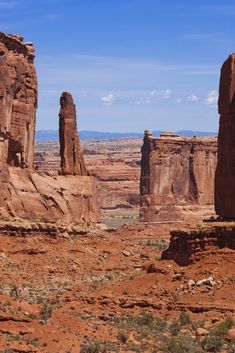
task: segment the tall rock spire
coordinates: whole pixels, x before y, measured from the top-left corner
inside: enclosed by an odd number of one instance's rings
[[[83,156],[82,150],[80,146],[77,128],[76,115],[76,108],[71,94],[67,92],[63,92],[60,99],[60,106],[61,106],[59,114],[59,132],[60,144],[61,166],[61,174],[66,175],[88,175]]]

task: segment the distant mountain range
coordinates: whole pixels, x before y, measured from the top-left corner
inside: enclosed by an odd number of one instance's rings
[[[143,138],[143,133],[128,132],[126,133],[109,132],[93,131],[88,131],[84,130],[79,132],[79,136],[81,140],[108,140],[112,139],[131,138]],[[42,141],[57,140],[59,139],[58,132],[57,130],[38,130],[40,131],[36,131],[36,141]],[[177,131],[176,133],[182,136],[214,136],[218,134],[214,132],[190,131],[192,130],[190,130],[180,130],[182,131]],[[152,132],[154,137],[158,137],[162,131],[158,130]]]

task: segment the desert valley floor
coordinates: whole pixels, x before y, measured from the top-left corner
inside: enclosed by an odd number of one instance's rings
[[[4,216],[1,220],[0,273],[1,284],[0,291],[1,300],[0,311],[0,352],[85,353],[114,352],[162,352],[167,353],[196,352],[234,352],[234,343],[235,331],[232,327],[232,319],[235,319],[235,251],[227,248],[221,249],[207,248],[200,257],[187,266],[181,266],[171,260],[161,260],[162,253],[168,246],[170,237],[169,230],[173,228],[181,229],[190,225],[185,223],[146,224],[138,222],[138,204],[135,199],[138,192],[139,164],[139,150],[140,140],[133,140],[129,145],[124,141],[87,142],[83,144],[88,165],[96,165],[100,176],[98,188],[105,190],[114,190],[113,207],[107,210],[104,206],[102,211],[104,224],[86,226],[33,222],[28,219],[17,219],[14,224]],[[45,152],[45,144],[37,143],[37,151],[47,153],[52,157],[46,168],[51,173],[56,170],[58,163],[55,152],[58,146],[52,141]],[[121,191],[119,185],[120,179],[125,187]],[[101,151],[96,155],[97,145]],[[134,155],[133,161],[129,154]],[[119,210],[115,203],[119,203]]]
[[[1,234],[0,261],[1,270],[0,345],[2,352],[43,352],[47,353],[72,352],[211,352],[218,352],[226,336],[227,347],[233,347],[234,331],[231,327],[231,318],[235,319],[235,280],[234,276],[235,254],[233,250],[225,249],[214,251],[207,250],[199,261],[184,267],[178,265],[173,261],[161,260],[161,253],[167,247],[169,239],[168,225],[129,225],[117,230],[103,230],[93,226],[85,228],[77,227],[68,229],[62,226],[56,230],[53,224],[45,226],[24,221],[16,222],[15,226],[4,220],[5,235]]]

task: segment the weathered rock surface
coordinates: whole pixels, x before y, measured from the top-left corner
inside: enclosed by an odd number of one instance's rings
[[[1,197],[0,200],[0,215],[5,216],[20,217],[35,220],[40,220],[48,222],[54,222],[62,220],[69,222],[71,221],[76,223],[87,222],[95,222],[99,221],[99,212],[96,200],[96,189],[95,178],[88,176],[61,176],[53,177],[33,172],[27,169],[9,168],[5,174],[1,173],[0,178]]]
[[[140,192],[141,194],[140,217],[142,221],[181,220],[192,218],[199,218],[211,216],[213,214],[214,196],[214,178],[217,159],[216,153],[217,147],[217,142],[215,137],[195,137],[191,138],[183,137],[170,133],[162,133],[159,138],[154,139],[150,132],[146,130],[142,150]]]
[[[235,54],[231,54],[227,60],[224,63],[222,67],[221,72],[218,107],[220,118],[218,141],[218,161],[215,179],[215,210],[218,215],[225,218],[235,218]]]
[[[206,224],[200,227],[189,227],[185,229],[176,230],[171,230],[170,233],[171,235],[170,244],[167,250],[162,253],[162,259],[174,260],[180,265],[188,265],[200,260],[207,255],[224,248],[235,250],[235,222],[227,223],[223,222],[219,222],[206,225]]]
[[[59,133],[60,143],[61,165],[61,174],[66,175],[87,175],[87,171],[85,165],[82,151],[80,146],[77,128],[76,113],[76,108],[71,94],[67,92],[63,92],[60,99],[60,104],[61,106],[59,114]]]
[[[23,38],[19,35],[6,35],[0,31],[0,155],[1,165],[6,164],[23,168],[33,168],[34,138],[36,117],[37,99],[37,79],[34,64],[34,49],[32,43],[24,43]]]
[[[46,175],[40,175],[33,170],[34,158],[34,142],[37,99],[37,79],[34,64],[34,50],[31,43],[24,43],[21,35],[6,35],[0,31],[0,165],[0,188],[1,192],[0,203],[0,216],[22,217],[46,222],[63,220],[69,222],[97,222],[99,218],[99,213],[96,201],[96,194],[95,179],[87,174],[78,138],[75,108],[71,95],[65,93],[61,99],[61,124],[64,129],[65,144],[62,138],[62,149],[65,153],[65,163],[70,162],[67,155],[72,152],[73,170],[62,174],[80,174],[78,175],[60,176],[53,178]],[[72,145],[72,150],[68,149]],[[66,164],[66,168],[71,166]]]

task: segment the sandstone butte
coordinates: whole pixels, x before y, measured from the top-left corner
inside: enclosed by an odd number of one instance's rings
[[[235,119],[235,54],[231,54],[227,60],[223,64],[221,71],[218,106],[220,117],[218,143],[218,161],[215,176],[215,212],[219,217],[219,222],[212,221],[199,227],[189,228],[182,230],[172,230],[169,248],[163,252],[162,259],[174,259],[178,264],[185,265],[192,263],[196,260],[200,260],[203,255],[208,254],[219,248],[227,248],[235,250],[235,222],[233,221],[235,217]],[[230,219],[230,222],[225,222]]]
[[[177,135],[173,133],[162,133],[159,138],[154,138],[149,131],[145,131],[144,142],[142,148],[141,170],[140,193],[140,219],[147,222],[162,221],[173,221],[193,219],[201,219],[214,215],[214,179],[217,160],[217,141],[216,137],[196,137],[190,138]]]
[[[60,118],[63,126],[61,136],[64,130],[64,142],[61,147],[62,171],[64,175],[53,177],[36,173],[33,168],[34,156],[34,141],[38,95],[37,78],[34,63],[35,52],[32,43],[24,43],[21,35],[8,35],[0,32],[0,154],[1,158],[0,177],[1,196],[0,201],[0,216],[22,217],[40,221],[72,221],[77,223],[84,222],[97,222],[99,218],[99,212],[96,201],[96,186],[94,178],[87,175],[79,142],[76,123],[76,114],[71,95],[66,93],[62,102]],[[69,145],[73,149],[73,165],[65,152]],[[65,164],[69,169],[64,170]]]

